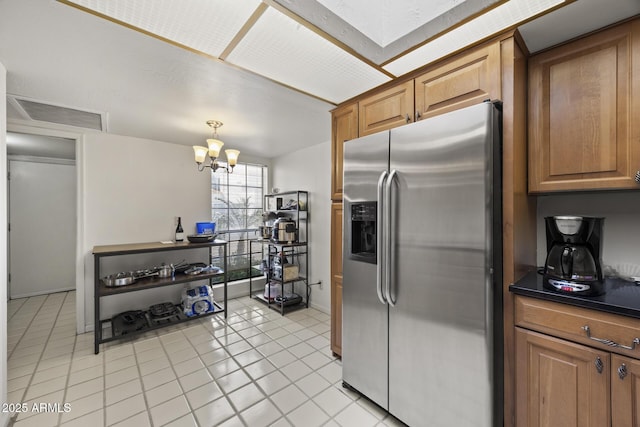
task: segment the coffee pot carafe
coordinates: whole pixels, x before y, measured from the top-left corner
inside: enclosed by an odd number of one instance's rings
[[[544,287],[558,291],[580,295],[598,295],[602,293],[603,287],[603,277],[601,265],[602,229],[604,218],[573,216],[554,216],[545,218],[547,246],[547,255],[544,269],[543,280]]]

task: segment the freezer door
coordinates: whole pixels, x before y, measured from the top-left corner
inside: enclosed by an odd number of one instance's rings
[[[343,217],[343,310],[342,351],[343,381],[384,408],[388,408],[388,308],[378,299],[377,284],[377,250],[372,257],[363,256],[360,247],[365,246],[354,240],[354,234],[358,240],[364,225],[369,228],[372,214],[378,228],[377,208],[378,204],[378,182],[381,174],[386,173],[388,166],[389,132],[387,131],[346,142],[344,148]],[[367,211],[363,217],[363,209]],[[363,218],[367,224],[361,223]]]
[[[491,188],[491,161],[488,155],[494,134],[492,116],[494,108],[492,104],[478,105],[392,130],[390,146],[390,172],[396,171],[391,193],[394,205],[391,221],[392,279],[389,294],[395,306],[389,309],[389,412],[407,424],[413,426],[475,426],[492,426],[492,382],[491,293],[490,277],[491,257],[491,191],[501,191]]]

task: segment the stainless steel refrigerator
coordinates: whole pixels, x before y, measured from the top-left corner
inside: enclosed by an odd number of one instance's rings
[[[501,187],[501,119],[499,102],[486,102],[394,129],[345,142],[344,148],[343,299],[342,363],[344,385],[356,390],[410,426],[449,427],[502,425]]]

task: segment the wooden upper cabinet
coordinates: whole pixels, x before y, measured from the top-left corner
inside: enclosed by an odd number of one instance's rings
[[[414,86],[413,79],[363,99],[359,103],[359,136],[363,136],[386,130],[409,123],[414,121]]]
[[[566,190],[618,189],[640,188],[633,178],[640,167],[640,70],[640,19],[592,35],[533,56],[529,63],[529,192],[548,192]]]
[[[332,143],[331,150],[332,162],[331,160],[332,169],[331,182],[332,194],[331,198],[335,201],[341,201],[343,189],[343,146],[345,141],[358,137],[358,106],[355,102],[354,104],[346,105],[338,108],[332,112]]]
[[[516,375],[517,379],[516,422],[517,427],[550,427],[554,426],[573,427],[599,427],[612,425],[610,421],[610,386],[611,374],[610,353],[522,329],[516,327]]]
[[[501,77],[500,43],[496,42],[460,54],[426,72],[415,79],[415,104],[417,120],[437,115],[479,103],[487,99],[500,99]]]

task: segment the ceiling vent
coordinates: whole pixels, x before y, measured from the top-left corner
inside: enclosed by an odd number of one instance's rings
[[[8,103],[18,112],[22,119],[39,121],[100,131],[106,131],[106,113],[91,112],[73,108],[41,102],[25,98],[12,95],[7,95]]]

